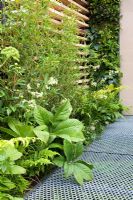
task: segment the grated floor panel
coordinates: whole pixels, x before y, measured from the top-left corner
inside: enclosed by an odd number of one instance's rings
[[[83,186],[79,186],[72,178],[65,179],[63,175],[63,169],[58,169],[53,172],[50,176],[46,178],[31,191],[26,195],[25,200],[133,200],[133,117],[126,117],[126,119],[121,119],[113,124],[109,125],[107,129],[100,139],[96,141],[92,144],[90,148],[86,148],[84,153],[82,157],[85,160],[94,164],[94,180],[90,182],[85,182]]]

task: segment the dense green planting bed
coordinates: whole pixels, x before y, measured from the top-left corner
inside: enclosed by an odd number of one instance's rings
[[[90,144],[102,131],[106,125],[112,122],[121,115],[122,106],[118,98],[119,88],[119,79],[121,75],[119,69],[119,52],[118,37],[119,29],[118,25],[119,13],[119,2],[115,1],[90,1],[91,15],[90,27],[88,31],[88,47],[80,50],[88,53],[88,69],[90,82],[88,88],[80,88],[75,82],[80,78],[80,71],[78,67],[80,66],[80,59],[84,60],[86,57],[80,57],[78,53],[78,49],[74,44],[80,43],[76,35],[77,31],[77,25],[74,16],[70,16],[71,20],[65,16],[61,28],[64,34],[56,34],[60,30],[51,23],[48,11],[49,1],[33,1],[29,0],[15,1],[9,1],[7,0],[2,8],[2,22],[0,25],[1,38],[0,67],[0,161],[0,199],[9,200],[19,199],[30,186],[35,178],[47,173],[49,167],[55,166],[64,167],[65,177],[73,175],[79,184],[83,184],[83,180],[91,180],[93,176],[92,171],[93,165],[77,159],[82,154],[83,148],[83,144]],[[98,2],[104,6],[104,8],[96,7]],[[99,9],[105,11],[100,14]],[[111,6],[107,13],[105,12]]]

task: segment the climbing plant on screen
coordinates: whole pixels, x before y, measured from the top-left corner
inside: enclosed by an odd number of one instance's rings
[[[90,84],[92,89],[98,89],[103,87],[107,85],[113,84],[118,87],[120,80],[121,74],[119,66],[120,66],[119,55],[119,33],[120,25],[119,27],[120,13],[120,0],[89,0],[90,18],[88,33],[88,41],[90,45],[89,47],[90,49],[89,61],[90,69],[89,67],[90,73]]]

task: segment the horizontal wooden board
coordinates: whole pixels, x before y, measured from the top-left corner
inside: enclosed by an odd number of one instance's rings
[[[68,6],[76,8],[77,11],[83,14],[84,18],[84,20],[88,20],[88,16],[85,15],[89,13],[89,12],[87,3],[86,5],[84,5],[86,4],[82,5],[73,0],[61,0],[63,3],[64,4]]]
[[[83,80],[78,80],[77,82],[78,84],[87,83],[89,82],[89,79],[81,79]]]
[[[87,17],[88,9],[84,8],[83,9],[85,10],[80,10],[76,11],[76,10],[71,8],[67,6],[62,3],[59,2],[55,0],[50,0],[50,4],[49,2],[51,8],[53,8],[58,11],[67,11],[71,13],[72,14],[73,14],[79,18],[81,18],[81,16],[82,16],[83,19],[83,15],[80,14],[82,14],[82,13],[86,15]]]
[[[73,61],[78,63],[77,64],[77,68],[80,69],[80,73],[81,80],[77,80],[77,84],[84,87],[85,86],[89,87],[88,86],[89,81],[88,77],[89,73],[88,74],[87,70],[89,67],[88,65],[87,67],[88,60],[87,58],[88,52],[85,52],[84,49],[88,49],[88,47],[86,43],[87,39],[87,28],[89,27],[88,23],[89,19],[88,15],[89,13],[89,8],[88,10],[89,4],[87,1],[88,0],[50,0],[48,12],[51,17],[51,20],[53,23],[54,28],[50,28],[54,30],[49,30],[56,34],[63,34],[62,26],[63,20],[66,17],[71,20],[71,16],[74,16],[77,22],[77,33],[76,33],[79,40],[79,41],[76,42],[80,44],[72,44],[75,45],[78,49],[78,53],[79,57],[78,60]],[[80,68],[78,65],[81,65]]]

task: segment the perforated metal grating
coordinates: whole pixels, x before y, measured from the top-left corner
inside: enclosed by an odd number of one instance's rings
[[[63,176],[63,169],[58,169],[45,179],[32,190],[25,198],[25,200],[133,200],[133,117],[129,117],[125,119],[122,119],[111,125],[107,129],[104,134],[99,141],[94,142],[91,147],[86,149],[83,155],[83,159],[94,164],[94,180],[91,182],[85,182],[83,186],[78,186],[72,178],[66,179]]]
[[[125,119],[125,122],[124,119],[114,123],[114,124],[109,125],[105,132],[101,137],[100,139],[95,141],[90,147],[87,147],[86,146],[85,151],[100,152],[115,153],[122,154],[126,154],[133,155],[133,117],[128,117],[129,120]]]

